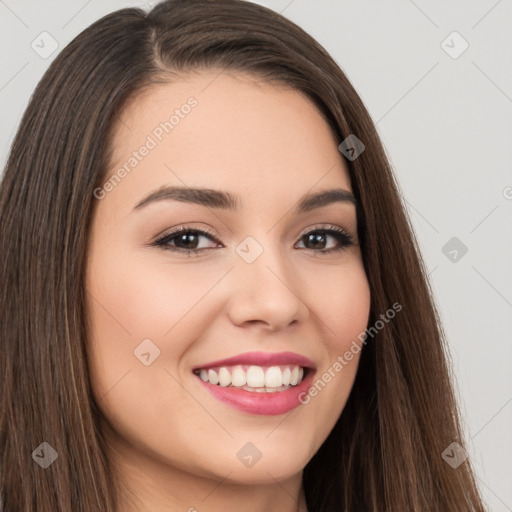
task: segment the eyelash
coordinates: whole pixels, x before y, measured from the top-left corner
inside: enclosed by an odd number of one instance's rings
[[[195,234],[204,236],[212,241],[219,243],[216,239],[213,234],[201,229],[195,228],[181,227],[169,233],[167,233],[161,236],[150,245],[159,247],[165,250],[170,250],[174,252],[187,253],[189,257],[193,255],[198,256],[201,251],[214,248],[191,249],[187,249],[176,247],[169,245],[170,241],[176,238],[180,235],[189,234]],[[320,249],[319,250],[309,249],[315,253],[319,253],[323,255],[341,251],[351,246],[357,245],[354,240],[353,236],[343,229],[332,225],[327,228],[317,228],[307,232],[300,237],[300,241],[309,235],[316,233],[321,233],[333,236],[339,242],[339,247],[324,250]]]

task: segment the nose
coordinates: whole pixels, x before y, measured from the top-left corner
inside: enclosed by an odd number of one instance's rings
[[[234,271],[232,273],[231,297],[228,303],[228,314],[231,320],[235,325],[243,327],[255,324],[259,324],[267,330],[276,331],[283,329],[290,325],[302,322],[308,317],[309,310],[303,298],[304,291],[300,289],[300,281],[290,265],[285,264],[284,255],[279,253],[279,249],[265,248],[262,254],[253,262],[249,263],[237,255]]]

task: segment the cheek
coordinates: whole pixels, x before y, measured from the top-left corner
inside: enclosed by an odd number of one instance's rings
[[[151,265],[136,256],[119,255],[109,251],[98,251],[91,255],[87,276],[88,357],[91,383],[95,398],[103,413],[115,430],[134,442],[145,438],[144,432],[154,428],[154,418],[165,418],[169,420],[162,428],[178,432],[182,426],[193,425],[197,412],[188,395],[174,378],[181,379],[176,364],[207,326],[209,319],[201,317],[200,300],[219,277],[213,272],[208,276],[191,271],[192,267],[180,272],[177,267],[164,262]],[[168,445],[160,444],[161,451],[178,451],[169,437]],[[143,353],[149,353],[150,364],[144,365]],[[158,441],[168,438],[162,433]],[[180,416],[175,415],[176,406],[180,411]]]
[[[323,347],[325,356],[318,368],[311,386],[306,394],[301,397],[304,408],[311,417],[323,418],[324,422],[317,424],[316,436],[320,440],[324,439],[333,428],[343,409],[351,391],[357,370],[361,352],[363,336],[368,324],[371,300],[370,289],[362,262],[358,261],[334,273],[330,268],[324,275],[317,273],[315,282],[324,284],[321,290],[318,286],[315,293],[310,294],[310,308],[318,319],[318,327],[323,333]]]
[[[369,316],[371,297],[370,290],[363,264],[361,260],[354,260],[348,265],[341,267],[336,271],[331,268],[318,270],[315,274],[315,286],[310,286],[311,292],[308,296],[310,308],[320,320],[320,328],[324,334],[324,342],[329,353],[333,355],[345,350],[366,328]]]
[[[209,268],[201,272],[194,271],[192,266],[185,264],[171,264],[163,258],[159,261],[150,263],[141,256],[124,251],[118,252],[97,250],[90,255],[87,277],[87,304],[90,330],[88,343],[92,378],[100,396],[104,394],[129,371],[129,379],[139,378],[139,374],[148,368],[137,359],[137,355],[150,353],[152,368],[163,366],[175,366],[193,342],[208,328],[212,312],[204,308],[212,308],[211,302],[202,300],[223,273],[222,269]]]
[[[116,259],[105,259],[100,266],[95,264],[91,281],[91,292],[118,323],[135,338],[153,337],[163,337],[191,309],[208,290],[211,284],[202,274],[161,262],[155,264],[139,261],[135,256]]]
[[[88,285],[91,323],[93,328],[91,344],[96,347],[105,367],[114,356],[118,359],[117,367],[124,361],[124,367],[134,363],[134,352],[144,340],[150,339],[159,352],[159,363],[180,361],[181,356],[208,326],[214,309],[206,296],[225,271],[208,267],[197,271],[197,266],[182,263],[178,264],[167,261],[165,256],[149,261],[147,255],[131,254],[128,250],[118,254],[100,251],[91,257]]]

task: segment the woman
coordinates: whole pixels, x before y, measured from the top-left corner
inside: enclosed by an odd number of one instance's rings
[[[261,6],[237,0],[167,0],[148,13],[127,8],[100,19],[71,42],[53,62],[34,93],[13,144],[0,191],[0,217],[3,252],[1,303],[2,397],[0,413],[1,497],[5,512],[62,510],[85,511],[340,511],[484,511],[469,461],[464,457],[459,415],[450,380],[444,338],[421,258],[381,143],[364,105],[338,66],[310,36],[285,18]]]

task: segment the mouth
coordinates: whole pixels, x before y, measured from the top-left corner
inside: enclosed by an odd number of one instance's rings
[[[193,373],[199,377],[202,381],[217,386],[227,388],[236,388],[247,391],[258,393],[271,393],[282,392],[297,386],[302,382],[309,372],[309,368],[298,365],[280,365],[268,366],[246,365],[234,365],[232,366],[225,366],[195,369]]]
[[[297,407],[302,404],[301,397],[305,394],[311,385],[316,368],[311,360],[301,355],[289,352],[275,354],[258,352],[251,352],[241,355],[208,363],[195,367],[192,371],[201,387],[217,400],[231,407],[250,414],[269,415],[283,414]]]

